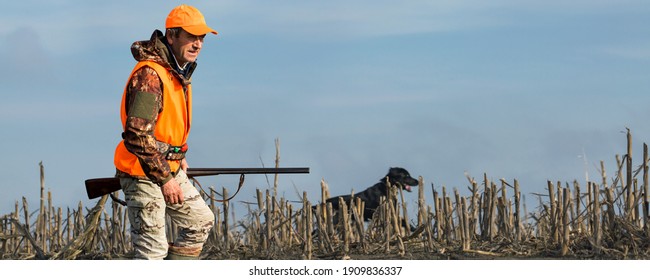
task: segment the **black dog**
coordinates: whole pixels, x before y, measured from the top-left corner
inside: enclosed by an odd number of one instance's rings
[[[332,203],[332,208],[335,212],[340,208],[339,199],[341,196],[349,208],[352,197],[357,198],[357,197],[364,202],[364,208],[363,217],[364,221],[369,221],[373,216],[376,210],[380,205],[380,197],[384,196],[387,197],[387,193],[386,176],[392,187],[398,187],[410,192],[412,191],[411,186],[418,186],[418,180],[412,177],[406,169],[399,167],[391,167],[387,175],[380,179],[379,182],[363,191],[353,195],[345,195],[332,197],[326,200],[326,203]]]

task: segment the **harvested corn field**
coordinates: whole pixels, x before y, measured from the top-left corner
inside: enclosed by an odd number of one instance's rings
[[[522,199],[519,183],[516,179],[491,181],[486,173],[478,179],[468,177],[467,196],[456,189],[424,185],[424,178],[419,177],[417,212],[410,214],[403,193],[394,190],[382,203],[369,222],[362,222],[364,203],[358,199],[336,211],[328,204],[309,202],[305,191],[302,202],[297,202],[275,195],[275,189],[257,189],[256,202],[246,204],[247,212],[243,218],[234,221],[230,202],[216,203],[223,197],[229,197],[227,189],[217,191],[197,186],[215,214],[216,223],[202,253],[202,259],[358,259],[362,260],[381,259],[649,259],[650,231],[648,224],[648,148],[643,144],[643,160],[636,167],[632,161],[631,135],[628,130],[627,151],[623,157],[616,156],[618,168],[611,179],[607,178],[603,162],[600,181],[582,185],[577,182],[548,181],[546,189],[534,194],[540,204],[529,212]],[[14,212],[1,216],[0,253],[1,259],[129,259],[131,249],[125,207],[107,195],[102,197],[89,209],[80,204],[74,209],[52,208],[52,194],[41,189],[41,202],[35,212],[24,199],[16,203]],[[321,180],[321,202],[329,199],[329,186]],[[176,232],[172,224],[167,230],[170,241]],[[413,227],[406,226],[400,221],[412,221]],[[427,204],[427,195],[434,203]]]

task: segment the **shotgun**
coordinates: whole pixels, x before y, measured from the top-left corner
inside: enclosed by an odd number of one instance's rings
[[[186,174],[187,172],[188,177],[211,176],[223,174],[288,174],[309,173],[309,167],[292,167],[290,168],[188,168]],[[121,190],[120,180],[116,177],[107,177],[105,178],[99,178],[87,179],[85,182],[86,191],[89,199],[93,199],[116,191]]]

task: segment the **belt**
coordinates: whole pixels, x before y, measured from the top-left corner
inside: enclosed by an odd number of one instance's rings
[[[183,146],[169,146],[169,147],[166,153],[165,158],[168,160],[181,160],[185,158],[185,155],[188,150],[188,145],[186,144],[181,145]]]

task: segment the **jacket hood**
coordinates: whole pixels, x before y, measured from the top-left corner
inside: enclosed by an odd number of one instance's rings
[[[152,61],[158,63],[178,77],[179,77],[184,85],[189,84],[191,76],[196,66],[196,62],[189,63],[186,67],[185,75],[181,74],[178,66],[174,58],[170,48],[163,33],[159,30],[155,30],[149,40],[145,41],[137,41],[132,44],[131,49],[131,53],[136,61]]]

